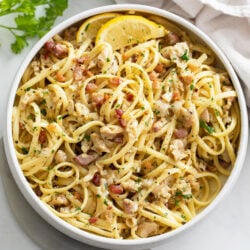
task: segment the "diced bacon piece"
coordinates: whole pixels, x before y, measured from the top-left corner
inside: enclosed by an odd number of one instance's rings
[[[206,170],[210,171],[211,172],[216,172],[217,170],[216,166],[212,164],[208,164],[206,168]]]
[[[84,72],[85,76],[90,77],[92,77],[94,74],[89,70],[85,70]]]
[[[104,94],[102,93],[93,93],[92,96],[92,100],[94,105],[98,107],[99,107],[103,104],[105,100],[104,98]]]
[[[158,73],[162,73],[164,69],[164,68],[162,63],[158,63],[156,67],[155,66],[154,71]]]
[[[125,213],[130,214],[135,213],[138,209],[138,204],[136,202],[129,199],[124,199],[123,201],[123,205]]]
[[[143,162],[142,166],[143,164],[143,168],[145,168],[147,170],[151,170],[152,168],[152,163],[150,161],[147,161]]]
[[[65,48],[67,47],[59,43],[57,43],[53,49],[53,51],[52,51],[55,56],[59,58],[61,58],[65,56],[67,54],[68,50],[69,49]]]
[[[89,219],[89,223],[92,224],[96,223],[98,221],[98,217],[92,217]]]
[[[158,74],[154,71],[153,71],[149,73],[149,77],[151,81],[154,81],[158,79]]]
[[[65,79],[65,75],[64,77],[60,72],[57,72],[56,75],[56,80],[60,82],[64,82],[66,78]]]
[[[123,119],[119,119],[119,124],[120,122],[121,127],[125,128],[127,125],[126,121]]]
[[[21,129],[21,130],[25,128],[25,124],[21,122],[19,122],[19,129]]]
[[[130,93],[129,92],[126,96],[127,101],[133,101],[134,99],[134,95]]]
[[[158,80],[154,80],[153,82],[152,80],[152,86],[153,90],[159,90],[161,88],[161,84]]]
[[[138,58],[138,55],[137,54],[133,54],[131,58],[131,61],[134,63],[136,63]]]
[[[187,129],[183,128],[177,128],[179,129],[175,129],[174,132],[175,137],[179,139],[185,138],[188,134],[188,133]]]
[[[109,140],[111,141],[118,144],[123,144],[124,138],[124,136],[120,134],[121,135],[118,135],[114,138]]]
[[[54,49],[55,45],[55,42],[52,40],[50,40],[46,42],[44,46],[46,50],[50,52]]]
[[[75,191],[72,192],[72,193],[75,199],[81,200],[81,194],[79,192]]]
[[[119,86],[121,83],[121,78],[119,77],[114,77],[109,79],[110,84],[114,85],[115,86]]]
[[[67,47],[59,43],[56,43],[52,40],[50,40],[46,42],[44,48],[45,46],[45,49],[49,52],[50,52],[56,56],[56,57],[60,58],[64,57],[67,53],[68,51]]]
[[[121,118],[124,112],[122,109],[115,109],[116,114],[117,118]]]
[[[166,39],[169,45],[174,45],[180,41],[180,40],[179,36],[175,33],[173,32],[169,32],[166,37]]]
[[[43,144],[47,141],[46,132],[45,130],[41,130],[39,134],[39,138],[38,139],[40,144]]]
[[[84,69],[82,66],[78,65],[74,68],[73,75],[75,81],[79,81],[83,79],[83,75]]]
[[[94,185],[99,186],[100,186],[101,182],[101,176],[99,172],[96,172],[93,177],[92,181]]]
[[[89,165],[91,163],[97,159],[97,155],[95,154],[82,154],[80,155],[79,155],[75,157],[74,158],[75,162],[82,166],[84,166],[84,167]]]
[[[122,194],[123,192],[123,187],[122,186],[118,184],[119,185],[114,184],[110,184],[112,185],[109,185],[109,191],[114,194]]]
[[[230,162],[227,162],[221,159],[219,161],[222,167],[226,169],[229,168],[230,164]]]
[[[41,197],[43,193],[42,192],[40,188],[40,186],[37,186],[34,190],[34,191],[36,194],[36,195],[40,197],[40,195]]]
[[[192,72],[188,70],[184,70],[186,71],[181,71],[180,76],[181,77],[179,77],[182,82],[187,85],[190,85],[193,81],[194,80],[194,76]]]
[[[180,91],[176,90],[174,92],[173,90],[172,100],[175,101],[179,101],[180,99]]]
[[[89,82],[86,86],[86,90],[88,93],[92,93],[96,91],[98,87],[97,86],[96,84]]]

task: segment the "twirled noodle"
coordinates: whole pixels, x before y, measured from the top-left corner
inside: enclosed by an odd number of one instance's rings
[[[72,27],[47,42],[32,61],[24,74],[17,93],[13,113],[13,139],[21,169],[34,191],[53,213],[74,226],[99,235],[113,238],[136,239],[164,233],[179,227],[190,220],[213,200],[220,190],[225,179],[230,173],[235,161],[240,130],[240,119],[236,93],[226,72],[217,67],[216,58],[208,48],[194,41],[181,29],[168,22],[155,17],[150,17],[166,25],[166,36],[113,51],[112,46],[105,42],[95,45],[94,40],[88,39],[79,44],[74,39],[78,27]]]

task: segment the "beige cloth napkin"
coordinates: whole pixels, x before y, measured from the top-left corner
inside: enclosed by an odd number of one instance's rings
[[[222,49],[232,64],[241,80],[242,81],[248,107],[250,108],[250,0],[116,0],[117,3],[132,3],[143,4],[157,7],[164,9],[179,15],[191,21],[213,39],[216,44]]]

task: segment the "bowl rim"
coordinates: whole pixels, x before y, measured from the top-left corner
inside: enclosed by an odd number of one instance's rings
[[[202,31],[190,22],[179,16],[168,11],[157,8],[139,4],[117,4],[115,5],[108,5],[95,8],[84,11],[69,18],[54,27],[32,47],[28,54],[23,61],[14,78],[12,86],[9,95],[4,124],[4,131],[3,135],[5,152],[9,167],[16,183],[28,202],[37,212],[41,216],[50,224],[63,233],[75,239],[84,243],[99,247],[121,247],[138,247],[151,247],[163,241],[174,237],[190,228],[212,211],[225,196],[231,190],[239,176],[243,165],[247,150],[248,136],[248,116],[245,99],[242,88],[235,72],[232,66],[220,48]],[[213,50],[230,76],[237,94],[241,117],[241,129],[240,140],[237,157],[233,170],[219,193],[212,202],[190,221],[181,227],[166,233],[148,238],[128,240],[108,238],[84,231],[75,227],[56,216],[53,212],[49,210],[43,202],[37,197],[28,184],[19,165],[18,161],[15,154],[14,144],[12,140],[12,129],[11,122],[13,106],[17,88],[24,71],[34,56],[48,39],[68,27],[91,16],[107,12],[124,11],[131,11],[157,15],[177,24],[182,26],[186,30],[199,38]]]

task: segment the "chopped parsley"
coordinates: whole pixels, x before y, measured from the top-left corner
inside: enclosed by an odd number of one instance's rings
[[[48,166],[47,169],[49,171],[53,169],[53,166]]]
[[[186,216],[183,214],[181,214],[181,218],[185,220],[187,220]]]
[[[85,28],[84,30],[85,32],[89,29],[90,23],[88,23]]]
[[[181,56],[181,60],[182,59],[186,61],[190,60],[189,59],[188,50],[185,50],[184,54]]]
[[[204,120],[200,120],[200,127],[207,131],[209,134],[213,134],[215,131],[215,129],[207,124]]]
[[[28,154],[28,149],[26,147],[22,147],[21,150],[23,154]]]
[[[142,182],[142,178],[140,177],[138,177],[136,181],[135,179],[135,182],[138,183]]]
[[[194,88],[194,84],[191,84],[190,87],[191,92]]]
[[[90,135],[86,135],[88,134],[84,135],[84,138],[83,139],[89,142],[90,140]]]
[[[218,110],[215,110],[215,115],[217,116],[221,115],[220,114]]]
[[[47,113],[46,109],[41,109],[41,113],[45,116],[47,115]]]
[[[185,199],[191,199],[192,198],[192,194],[191,193],[189,194],[183,194],[183,192],[179,190],[178,189],[175,193],[175,197],[181,197]]]
[[[154,114],[156,115],[160,114],[160,111],[158,110],[154,110]]]

